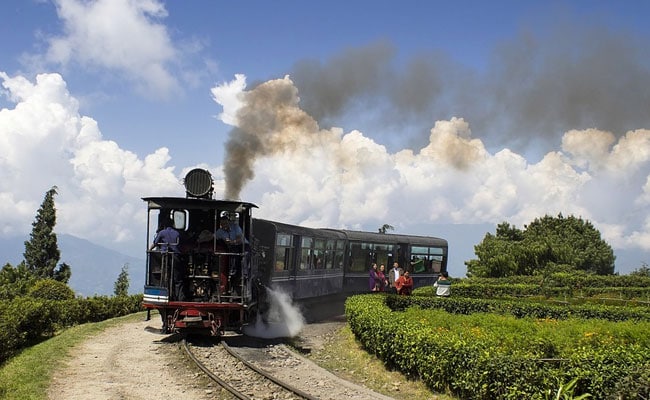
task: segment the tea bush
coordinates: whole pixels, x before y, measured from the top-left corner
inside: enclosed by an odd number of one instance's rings
[[[388,367],[398,369],[407,376],[421,378],[433,391],[449,391],[464,399],[488,399],[519,398],[542,399],[549,398],[559,386],[578,377],[574,394],[590,393],[595,398],[606,398],[647,385],[647,376],[642,374],[650,359],[650,322],[610,322],[598,319],[587,320],[571,318],[565,320],[532,318],[483,312],[452,314],[440,309],[423,309],[406,305],[410,299],[416,301],[416,296],[410,297],[363,295],[349,298],[346,302],[346,314],[351,329],[363,346],[383,360]],[[638,380],[625,381],[623,377],[637,376]],[[393,309],[386,304],[401,305]]]
[[[141,311],[142,295],[131,296],[82,298],[63,300],[52,300],[45,298],[35,298],[31,296],[16,297],[10,300],[0,301],[0,365],[20,349],[51,337],[60,329],[78,324],[90,322],[96,322]],[[57,285],[45,284],[31,293],[38,293],[41,289],[50,294],[59,292],[49,290]],[[60,293],[53,296],[58,298]]]

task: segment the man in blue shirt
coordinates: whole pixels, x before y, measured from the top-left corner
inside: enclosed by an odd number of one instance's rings
[[[243,237],[243,233],[241,228],[238,224],[230,222],[228,218],[224,216],[220,220],[220,228],[216,231],[215,235],[217,240],[223,240],[226,244],[231,245],[237,245],[242,243]]]
[[[215,233],[216,239],[225,242],[231,252],[238,253],[244,252],[244,264],[248,267],[248,243],[244,237],[242,229],[236,222],[231,222],[227,216],[222,216],[220,220],[220,227]],[[231,254],[229,262],[230,290],[237,295],[241,295],[240,287],[241,283],[242,262],[242,258]],[[248,269],[247,267],[244,275],[248,276]],[[242,243],[245,245],[242,248]]]
[[[173,289],[172,298],[179,301],[185,300],[184,282],[185,274],[185,267],[181,261],[179,245],[180,239],[180,233],[173,228],[173,221],[171,219],[164,221],[164,228],[157,233],[151,248],[158,247],[158,250],[164,253],[170,252],[173,253],[172,255],[162,254],[163,259],[171,256],[172,275],[173,279]]]
[[[158,246],[160,251],[165,252],[170,251],[176,253],[180,252],[178,247],[180,234],[173,227],[172,221],[168,221],[165,225],[165,228],[161,230],[156,234],[152,247]]]

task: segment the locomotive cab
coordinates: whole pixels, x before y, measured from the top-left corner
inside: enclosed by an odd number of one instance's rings
[[[185,177],[186,197],[154,197],[142,198],[147,204],[147,250],[145,283],[143,304],[145,308],[158,310],[161,314],[164,332],[208,332],[212,335],[221,335],[226,330],[238,330],[249,321],[257,310],[257,293],[259,288],[255,287],[257,272],[257,261],[252,244],[252,209],[257,206],[246,202],[212,199],[212,180],[207,170],[192,170]],[[237,231],[237,240],[228,240],[221,227]]]

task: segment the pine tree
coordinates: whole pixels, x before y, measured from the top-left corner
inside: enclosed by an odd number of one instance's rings
[[[61,282],[68,283],[69,280],[72,274],[70,264],[69,266],[66,262],[60,264],[58,269],[54,271],[54,275],[53,278],[58,281]]]
[[[56,223],[56,211],[54,205],[54,195],[57,194],[57,187],[53,186],[46,194],[42,204],[37,213],[35,220],[32,224],[33,228],[30,236],[30,240],[25,242],[25,248],[24,257],[27,268],[33,275],[39,278],[54,278],[56,266],[60,258],[60,253],[57,242],[57,237],[53,230]]]
[[[114,285],[114,294],[117,296],[127,296],[128,294],[129,283],[128,268],[128,264],[124,264],[120,273]]]

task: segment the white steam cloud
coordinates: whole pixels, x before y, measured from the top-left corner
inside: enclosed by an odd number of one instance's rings
[[[437,121],[431,130],[427,145],[415,150],[405,148],[393,153],[358,131],[343,132],[340,128],[322,129],[315,120],[301,108],[298,91],[290,77],[265,82],[249,90],[233,91],[233,87],[243,88],[241,75],[235,82],[214,88],[215,100],[220,103],[230,96],[240,100],[239,109],[229,109],[228,115],[237,117],[228,144],[227,167],[225,173],[228,197],[260,198],[264,217],[313,226],[363,228],[373,230],[384,223],[389,223],[399,229],[423,223],[496,223],[507,221],[521,226],[543,215],[571,214],[591,220],[614,247],[635,247],[649,250],[648,231],[648,209],[650,165],[650,130],[641,129],[628,132],[617,139],[613,133],[592,129],[567,131],[563,136],[561,149],[549,152],[538,162],[530,163],[521,155],[507,148],[494,153],[489,152],[480,139],[472,138],[469,122],[461,118]]]
[[[260,315],[254,324],[244,327],[244,333],[249,336],[269,339],[272,338],[279,338],[294,337],[299,334],[305,324],[305,320],[300,310],[292,301],[290,295],[278,289],[267,288],[267,293],[270,304],[270,308],[267,316],[267,320],[263,321]]]
[[[244,158],[228,157],[233,163],[226,175],[230,196],[244,198],[260,205],[257,216],[310,226],[375,230],[386,222],[396,227],[397,232],[435,234],[435,224],[509,222],[520,226],[546,214],[573,214],[591,220],[615,249],[650,249],[650,129],[636,129],[621,135],[595,129],[566,131],[558,150],[547,152],[538,162],[530,163],[524,156],[506,148],[491,153],[480,139],[474,138],[469,121],[459,117],[437,121],[430,130],[428,144],[415,149],[405,148],[392,152],[360,131],[337,128],[324,129],[302,108],[298,90],[289,77],[266,82],[248,91],[243,75],[232,82],[213,88],[214,99],[224,106],[223,120],[234,124],[229,147],[240,150]],[[0,80],[5,98],[14,103],[14,107],[0,109],[0,211],[4,217],[0,223],[1,236],[26,234],[46,191],[56,184],[57,230],[117,248],[141,250],[145,223],[141,197],[149,195],[179,195],[182,177],[193,165],[176,171],[167,148],[162,147],[142,158],[103,137],[96,121],[79,113],[78,101],[69,92],[60,74],[40,74],[33,82],[20,75],[12,77],[0,72]],[[215,174],[217,189],[225,183]],[[413,231],[417,227],[427,226],[426,230]]]
[[[0,223],[0,232],[6,236],[26,233],[47,190],[54,186],[59,188],[55,201],[57,212],[57,231],[74,235],[100,243],[123,247],[143,239],[142,229],[147,223],[142,211],[143,204],[141,199],[142,195],[176,194],[181,186],[172,166],[166,166],[170,159],[168,148],[161,147],[141,160],[136,154],[120,148],[117,143],[103,139],[96,121],[89,117],[80,115],[78,101],[71,96],[62,77],[57,74],[39,74],[34,83],[21,76],[10,77],[1,71],[0,78],[6,96],[17,104],[13,109],[0,109],[0,206],[3,217]]]

